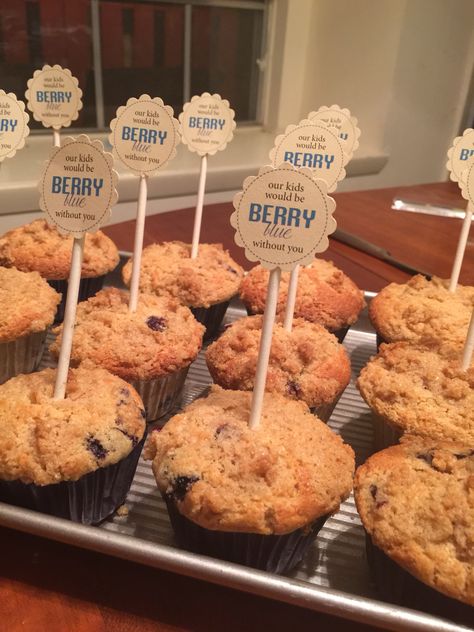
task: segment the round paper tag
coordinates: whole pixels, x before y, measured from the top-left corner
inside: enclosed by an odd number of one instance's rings
[[[179,117],[181,125],[182,142],[187,145],[190,150],[196,152],[200,155],[212,155],[226,147],[227,143],[231,141],[236,124],[234,118],[236,113],[230,107],[229,102],[218,95],[205,92],[200,96],[193,96],[191,101],[185,104],[182,112]]]
[[[346,108],[341,108],[337,105],[333,105],[329,107],[323,105],[316,112],[312,112],[308,115],[308,119],[314,121],[327,127],[334,132],[341,142],[344,152],[351,158],[353,153],[359,146],[359,139],[361,132],[357,125],[357,119],[351,115],[350,111]]]
[[[112,132],[109,138],[115,155],[134,173],[138,175],[150,175],[160,169],[176,155],[176,148],[180,141],[178,121],[173,117],[173,108],[165,105],[160,97],[153,98],[145,94],[137,98],[130,98],[125,106],[119,107],[110,125]]]
[[[474,129],[468,128],[463,133],[463,135],[454,139],[452,147],[448,150],[448,160],[446,166],[450,173],[450,180],[461,183],[462,175],[474,160]]]
[[[15,94],[0,90],[0,163],[6,158],[14,156],[16,152],[24,146],[25,140],[29,133],[28,123],[29,117],[25,110],[25,106],[23,102],[18,100]]]
[[[335,231],[336,223],[332,215],[335,209],[335,201],[327,195],[327,185],[323,180],[313,180],[310,169],[295,169],[287,162],[276,168],[269,166],[261,167],[258,176],[247,178],[244,183],[244,190],[235,196],[233,202],[235,210],[231,217],[231,224],[236,229],[235,242],[245,249],[246,257],[251,261],[258,261],[265,267],[271,269],[278,267],[284,270],[291,270],[299,264],[304,265],[311,263],[316,252],[322,252],[328,248],[328,235]]]
[[[474,210],[474,160],[472,160],[469,167],[462,172],[461,177],[459,181],[461,188],[462,196],[472,204],[471,210]]]
[[[27,81],[28,88],[25,93],[28,108],[32,111],[34,119],[41,122],[45,126],[58,130],[62,127],[69,127],[72,121],[77,120],[79,112],[82,108],[82,92],[79,87],[77,79],[71,75],[70,70],[57,65],[52,66],[46,65],[40,70],[36,70],[32,78]]]
[[[87,232],[95,232],[109,217],[112,206],[116,203],[118,198],[116,187],[118,177],[113,167],[113,154],[104,152],[102,143],[98,140],[91,141],[85,134],[76,138],[65,138],[61,147],[53,147],[40,183],[40,208],[46,213],[48,222],[57,227],[61,233],[80,237]]]
[[[304,167],[310,169],[314,177],[325,180],[329,192],[334,191],[338,182],[344,178],[346,174],[344,166],[348,161],[348,156],[343,152],[341,144],[335,134],[326,127],[317,124],[308,120],[303,120],[297,125],[288,126],[284,134],[277,136],[274,146],[269,155],[273,167],[287,161],[296,167]]]

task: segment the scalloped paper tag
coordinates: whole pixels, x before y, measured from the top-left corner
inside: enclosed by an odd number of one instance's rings
[[[361,132],[357,125],[357,119],[351,115],[350,111],[346,108],[342,108],[335,104],[329,107],[327,106],[322,106],[316,111],[310,112],[307,118],[325,126],[336,134],[342,145],[344,151],[351,159],[353,154],[359,146],[359,139]]]
[[[231,217],[231,224],[236,229],[235,240],[238,245],[244,248],[246,257],[251,261],[258,261],[268,269],[280,268],[289,271],[299,265],[310,264],[316,253],[322,252],[328,248],[328,235],[336,231],[336,222],[332,215],[335,209],[335,200],[327,195],[327,185],[325,181],[313,179],[310,169],[296,169],[287,162],[275,168],[271,166],[262,167],[257,176],[248,177],[244,182],[244,189],[233,198],[234,211]]]
[[[286,128],[285,133],[276,137],[275,144],[269,155],[273,167],[289,161],[294,167],[310,169],[314,177],[323,179],[327,184],[328,193],[334,191],[337,185],[346,175],[344,167],[350,158],[343,151],[341,143],[335,134],[326,127],[304,118],[298,125],[290,125]]]
[[[471,204],[471,210],[474,211],[474,160],[472,160],[470,164],[462,173],[459,182],[461,188],[461,192],[464,199],[468,200],[468,209]]]
[[[77,119],[82,108],[82,93],[77,79],[72,75],[71,71],[58,65],[50,66],[46,64],[41,70],[36,70],[32,78],[28,80],[25,96],[27,100],[27,105],[35,120],[41,122],[45,127],[57,130],[63,127],[69,127],[73,121]]]
[[[193,96],[191,100],[184,105],[183,110],[179,117],[183,144],[187,145],[190,151],[197,152],[200,156],[213,155],[218,151],[224,150],[226,146],[233,138],[233,132],[236,126],[234,110],[230,108],[229,101],[221,98],[220,94],[212,94],[206,92],[199,96]]]
[[[463,174],[474,160],[474,129],[468,128],[463,133],[463,135],[455,138],[452,146],[447,153],[448,159],[446,166],[450,174],[450,179],[455,182],[461,183]]]
[[[110,123],[111,132],[109,140],[113,148],[113,153],[134,173],[138,175],[151,175],[166,165],[176,154],[176,148],[180,141],[179,122],[174,117],[173,109],[165,104],[161,98],[143,94],[138,99],[133,97],[128,100],[125,106],[121,106],[117,109],[116,116]]]
[[[15,94],[0,90],[0,162],[9,157],[13,157],[18,150],[24,147],[26,138],[30,131],[28,126],[29,116],[25,110],[25,106],[23,102],[17,99]]]
[[[118,179],[117,173],[113,168],[113,155],[104,151],[102,141],[92,140],[87,135],[80,135],[76,139],[69,137],[65,138],[61,147],[53,147],[40,182],[40,208],[46,213],[48,223],[52,224],[63,234],[81,237],[84,233],[97,231],[109,218],[112,206],[117,202],[118,196],[116,188]]]

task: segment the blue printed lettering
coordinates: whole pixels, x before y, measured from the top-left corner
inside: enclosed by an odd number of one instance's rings
[[[297,167],[307,167],[313,169],[319,168],[320,169],[324,168],[329,169],[334,161],[335,157],[334,155],[304,152],[295,152],[285,151],[284,156],[284,161],[292,164]]]
[[[60,176],[53,176],[52,181],[52,185],[51,192],[54,193],[60,193],[61,191],[61,180],[62,180]]]
[[[189,128],[206,129],[215,130],[219,129],[222,130],[225,124],[225,119],[220,119],[205,117],[189,117]]]
[[[286,208],[282,206],[276,206],[275,209],[274,223],[279,223],[284,226],[286,225]]]
[[[91,196],[94,194],[97,198],[103,185],[103,179],[91,178],[85,177],[85,178],[65,176],[52,176],[52,183],[51,192],[54,193],[68,194],[84,196]]]
[[[325,155],[324,158],[326,164],[326,168],[329,169],[332,163],[333,161],[334,163],[335,156],[333,155]]]
[[[299,217],[301,213],[300,209],[296,208],[291,208],[289,209],[288,210],[288,226],[290,226],[294,225],[299,228]]]
[[[164,132],[160,130],[158,132],[158,136],[160,140],[160,145],[163,145],[164,141],[167,137],[167,133],[165,130]]]
[[[14,132],[18,122],[17,119],[0,119],[0,132]]]
[[[162,132],[158,130],[153,129],[141,128],[135,127],[123,126],[122,131],[122,140],[128,140],[135,142],[150,144],[156,144],[157,140],[157,137],[159,137],[161,146],[163,144],[163,140],[167,137],[167,132]]]
[[[315,219],[316,215],[316,211],[314,210],[309,211],[309,213],[307,209],[303,209],[303,220],[304,218],[306,224],[305,227],[309,229],[311,222]]]
[[[253,202],[250,204],[249,215],[249,221],[256,222],[256,221],[260,221],[261,213],[261,205]]]
[[[290,227],[299,227],[302,221],[304,228],[310,228],[311,224],[316,217],[316,210],[312,209],[301,209],[294,207],[290,207],[267,205],[262,205],[251,201],[249,209],[249,221],[256,222],[260,222],[268,225],[272,224]],[[272,233],[267,233],[267,229],[265,229],[265,234],[274,234]]]
[[[263,223],[270,224],[271,222],[269,218],[271,214],[270,208],[271,210],[274,206],[272,205],[264,205],[263,209],[262,220],[261,220]]]
[[[55,91],[49,90],[43,91],[36,91],[36,97],[38,102],[53,103],[69,103],[71,100],[72,92]]]
[[[469,159],[470,157],[474,155],[474,149],[471,149],[463,148],[460,153],[460,160],[464,161]]]

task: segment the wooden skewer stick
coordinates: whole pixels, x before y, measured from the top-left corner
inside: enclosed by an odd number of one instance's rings
[[[287,299],[284,322],[284,327],[286,331],[291,332],[293,322],[296,299],[297,290],[300,266],[296,265],[294,269],[291,271],[290,276]]]
[[[469,201],[467,205],[465,217],[462,226],[459,238],[454,262],[451,275],[449,287],[449,292],[455,292],[459,278],[470,229],[473,211],[473,204]]]
[[[64,399],[65,395],[71,353],[74,328],[81,276],[85,235],[80,238],[74,238],[72,250],[70,275],[69,275],[65,314],[62,332],[62,340],[58,364],[54,393],[54,399]]]
[[[261,416],[268,367],[271,347],[273,328],[275,320],[281,274],[280,268],[275,268],[270,274],[265,307],[259,351],[250,413],[249,427],[254,429],[259,425]]]
[[[139,289],[140,273],[143,244],[147,197],[147,175],[141,174],[140,179],[138,199],[134,247],[132,266],[129,303],[129,312],[135,312],[137,308]]]
[[[467,335],[463,351],[462,365],[462,369],[466,370],[470,367],[472,359],[474,348],[474,309],[471,316],[471,317]]]
[[[197,203],[195,212],[193,232],[192,242],[191,259],[197,258],[200,238],[202,218],[205,188],[207,173],[207,156],[206,154],[202,156],[200,174]]]

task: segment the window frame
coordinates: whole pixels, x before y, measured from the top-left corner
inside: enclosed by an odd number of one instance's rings
[[[257,86],[257,114],[255,120],[243,120],[238,122],[239,127],[260,129],[265,125],[266,99],[268,88],[269,51],[268,46],[272,36],[269,31],[274,0],[139,0],[143,3],[184,5],[183,82],[183,105],[191,99],[191,48],[192,26],[192,6],[200,6],[254,10],[262,11],[262,35],[256,71],[260,74]],[[102,65],[100,17],[100,5],[102,1],[107,2],[107,0],[90,0],[91,23],[92,63],[94,75],[96,125],[92,127],[74,127],[70,132],[79,133],[103,133],[108,131],[110,121],[105,121],[104,95]],[[33,135],[41,135],[48,134],[50,130],[42,128],[30,130]]]

